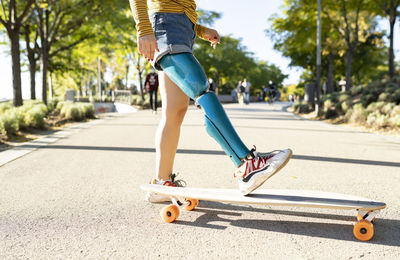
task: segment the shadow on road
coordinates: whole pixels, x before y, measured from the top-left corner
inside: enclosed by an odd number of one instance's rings
[[[284,131],[292,131],[313,132],[319,132],[336,133],[365,134],[369,134],[371,133],[354,130],[335,130],[317,129],[297,128],[293,128],[271,127],[257,126],[241,125],[235,124],[235,128],[261,129],[271,130]],[[108,126],[113,127],[117,126],[136,127],[134,126],[143,127],[157,127],[158,123],[149,124],[141,123],[129,123],[123,124],[105,123],[103,124],[98,124],[95,126]],[[204,124],[188,124],[184,123],[183,126],[186,127],[198,127],[205,128]]]
[[[281,116],[277,117],[268,117],[264,116],[260,117],[256,117],[250,116],[252,117],[246,116],[229,116],[230,119],[234,119],[239,120],[243,119],[244,120],[268,120],[285,121],[292,121],[307,120],[305,119],[300,119],[293,117],[288,117],[290,116],[285,117]]]
[[[108,151],[136,152],[144,152],[155,153],[155,148],[133,147],[123,147],[101,146],[92,146],[58,145],[40,146],[32,145],[26,144],[28,145],[22,145],[17,148],[21,149],[28,148],[51,149],[81,150]],[[377,161],[373,160],[351,159],[346,158],[328,157],[319,156],[301,155],[293,155],[291,159],[300,160],[305,160],[316,161],[329,162],[340,163],[357,164],[378,166],[395,167],[400,167],[400,162]],[[183,154],[223,155],[225,156],[225,153],[223,151],[209,150],[180,149],[178,149],[176,153]]]
[[[348,241],[359,242],[353,235],[353,224],[356,220],[355,214],[353,217],[349,216],[333,214],[305,212],[299,211],[279,210],[255,208],[248,206],[240,206],[215,202],[202,201],[196,212],[204,213],[193,222],[179,220],[174,223],[181,225],[222,230],[227,228],[229,225],[242,228],[261,230],[282,233],[325,238]],[[400,247],[400,240],[396,239],[396,235],[400,230],[400,221],[392,219],[380,219],[378,214],[375,226],[375,234],[373,239],[367,243]],[[248,211],[273,215],[278,220],[246,219],[232,219],[232,217],[240,217],[244,211]],[[317,220],[312,222],[298,221],[279,220],[281,215],[288,216],[304,217]],[[324,223],[326,219],[352,222],[349,225],[332,223]]]

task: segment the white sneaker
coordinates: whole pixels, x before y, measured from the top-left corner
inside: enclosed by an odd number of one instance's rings
[[[160,181],[156,179],[152,179],[149,184],[160,185],[175,187],[182,187],[186,186],[186,182],[182,180],[175,180],[175,179],[177,175],[176,174],[172,174],[170,180],[164,181]],[[170,196],[154,193],[149,191],[146,195],[145,200],[152,203],[157,203],[170,201]]]
[[[252,149],[251,153],[251,158],[248,159],[235,171],[234,176],[238,178],[238,182],[240,191],[245,195],[250,193],[259,187],[267,180],[275,174],[287,164],[290,159],[292,155],[292,149],[286,149],[279,151],[273,151],[269,153],[259,153]]]

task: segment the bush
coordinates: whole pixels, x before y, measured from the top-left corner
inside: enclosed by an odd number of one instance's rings
[[[400,114],[396,114],[398,115],[392,116],[390,117],[389,121],[390,125],[394,126],[395,127],[400,127]]]
[[[139,105],[140,100],[141,102],[141,97],[138,95],[132,95],[132,98],[131,105]]]
[[[338,111],[337,111],[334,109],[328,109],[325,113],[325,118],[328,119],[336,117],[338,115]]]
[[[49,101],[47,105],[48,112],[52,112],[56,109],[59,102],[60,101],[56,99],[52,99],[54,100]]]
[[[341,102],[345,101],[350,99],[350,97],[347,93],[344,93],[340,94],[338,101]]]
[[[356,87],[352,87],[350,90],[350,94],[353,96],[355,96],[361,94],[363,91],[363,86],[354,86]]]
[[[78,106],[71,104],[67,104],[69,105],[64,105],[61,110],[60,115],[65,118],[69,120],[77,121],[81,121],[82,119],[82,114]]]
[[[355,104],[352,109],[348,110],[348,111],[345,116],[345,117],[348,121],[348,122],[356,124],[363,124],[366,122],[368,114],[367,112],[361,104]]]
[[[393,93],[394,92],[398,89],[399,89],[400,86],[394,83],[395,82],[392,82],[388,83],[385,87],[385,92]]]
[[[392,94],[391,94],[388,101],[391,102],[398,104],[400,104],[400,89],[398,89]]]
[[[94,118],[95,112],[93,104],[89,103],[81,103],[63,102],[63,104],[57,107],[61,107],[60,115],[66,119],[76,121],[80,121],[86,118]]]
[[[380,94],[378,98],[378,101],[384,101],[382,102],[389,101],[390,95],[390,93],[384,92]]]
[[[324,101],[323,106],[324,110],[326,111],[330,109],[333,109],[335,107],[334,103],[335,103],[332,99],[328,99]]]
[[[60,114],[64,106],[71,105],[74,103],[70,101],[61,101],[59,102],[58,102],[56,106],[56,109]]]
[[[378,111],[373,111],[375,112],[370,113],[367,118],[367,125],[371,127],[379,128],[386,127],[389,125],[389,116],[387,115],[382,114]]]
[[[381,112],[384,106],[385,106],[385,102],[375,102],[370,104],[369,104],[366,110],[368,113],[372,113],[377,111],[380,112]]]
[[[304,101],[299,101],[301,102],[295,102],[293,106],[295,112],[298,113],[308,113],[312,112],[312,107],[308,103]]]
[[[83,118],[94,118],[95,113],[94,106],[93,104],[89,103],[76,103],[78,107],[80,110],[81,114]]]
[[[38,128],[42,128],[45,124],[45,122],[44,120],[48,110],[47,111],[47,107],[43,104],[41,104],[35,106],[26,112],[24,117],[25,125],[28,127]]]
[[[394,104],[396,103],[387,103],[382,107],[381,111],[383,114],[390,115],[392,110],[393,110],[396,105]]]
[[[394,107],[390,113],[391,118],[392,117],[397,117],[395,116],[400,115],[400,105],[398,105]]]
[[[377,96],[376,96],[372,94],[366,94],[361,97],[361,104],[362,104],[364,108],[368,107],[368,105],[372,103],[377,101]]]
[[[0,114],[0,121],[1,121],[3,126],[2,126],[7,134],[7,135],[11,135],[16,133],[19,129],[19,124],[15,108],[5,111],[1,116]]]
[[[7,138],[7,133],[5,128],[4,125],[3,121],[1,120],[1,116],[0,119],[0,143],[4,140],[8,139]]]
[[[14,107],[13,106],[12,102],[9,101],[7,102],[0,103],[0,114],[4,113],[5,111],[10,109]]]
[[[71,104],[65,104],[61,106],[61,108],[60,115],[66,119],[71,120],[78,121],[82,120],[82,116],[81,112],[78,107],[71,102],[69,103]]]
[[[341,109],[345,115],[348,112],[351,107],[352,103],[350,100],[347,100],[341,103]]]

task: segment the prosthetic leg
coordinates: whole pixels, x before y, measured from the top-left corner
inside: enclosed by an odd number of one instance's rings
[[[231,159],[237,167],[241,165],[243,160],[249,155],[250,151],[243,143],[234,129],[223,108],[214,92],[208,92],[208,81],[204,71],[197,59],[190,53],[180,53],[178,54],[169,54],[163,57],[159,62],[160,66],[170,79],[176,83],[181,88],[184,93],[194,100],[203,110],[205,114],[205,122],[207,133],[218,142],[224,151]]]

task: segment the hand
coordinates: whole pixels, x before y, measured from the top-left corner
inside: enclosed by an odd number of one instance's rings
[[[138,47],[139,53],[145,57],[148,61],[153,61],[154,57],[154,52],[156,51],[154,50],[159,51],[156,40],[154,34],[149,34],[151,35],[147,35],[139,37],[138,38],[137,43],[138,41]]]
[[[207,28],[206,27],[204,34],[204,38],[211,42],[211,46],[215,49],[218,43],[219,44],[220,42],[220,37],[217,31],[213,29]]]

